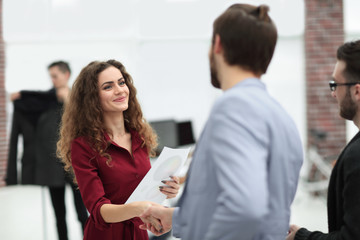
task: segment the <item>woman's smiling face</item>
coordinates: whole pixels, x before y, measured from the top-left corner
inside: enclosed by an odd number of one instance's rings
[[[120,70],[112,66],[110,66],[103,71],[98,75],[99,97],[102,109],[103,109],[104,113],[109,112],[125,112],[128,108],[129,93],[129,89],[126,84],[126,82]]]

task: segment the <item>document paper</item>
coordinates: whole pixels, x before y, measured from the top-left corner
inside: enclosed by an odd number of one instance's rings
[[[160,192],[159,187],[166,185],[161,182],[163,180],[169,180],[171,176],[177,176],[184,165],[190,152],[190,148],[186,149],[174,149],[165,147],[149,171],[134,191],[126,202],[127,203],[138,201],[151,201],[160,204],[166,199],[166,195]]]

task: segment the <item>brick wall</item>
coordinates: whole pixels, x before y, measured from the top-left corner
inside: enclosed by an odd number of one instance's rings
[[[343,0],[305,0],[305,40],[306,82],[307,104],[307,118],[308,142],[311,140],[309,130],[314,129],[325,131],[327,132],[327,139],[320,144],[320,153],[324,156],[335,155],[339,153],[346,143],[346,130],[345,121],[339,117],[339,111],[336,100],[331,97],[330,90],[328,86],[328,82],[331,78],[334,66],[336,62],[336,49],[343,43],[344,39],[343,12]]]
[[[4,186],[4,181],[3,181],[5,174],[6,169],[7,153],[7,147],[6,124],[6,105],[5,82],[5,76],[4,78],[5,67],[4,44],[2,26],[2,0],[0,0],[0,187]]]

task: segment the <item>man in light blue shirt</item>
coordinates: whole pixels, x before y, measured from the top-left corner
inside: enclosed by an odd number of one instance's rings
[[[186,186],[178,208],[150,207],[141,217],[145,223],[142,228],[147,228],[157,235],[162,234],[150,225],[149,217],[157,218],[161,223],[164,231],[169,231],[172,227],[174,236],[179,237],[184,240],[276,240],[285,239],[289,227],[290,207],[296,191],[300,169],[303,159],[302,146],[297,129],[293,121],[283,109],[268,93],[260,78],[266,71],[273,54],[277,38],[277,29],[268,15],[268,7],[263,5],[257,7],[244,4],[234,4],[214,21],[212,45],[210,51],[211,79],[214,86],[222,89],[224,93],[215,103],[198,143],[189,172]]]

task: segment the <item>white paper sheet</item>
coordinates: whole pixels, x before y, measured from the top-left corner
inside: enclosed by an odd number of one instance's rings
[[[134,191],[126,202],[127,203],[138,201],[151,201],[160,204],[166,199],[166,195],[160,192],[159,187],[165,185],[160,181],[164,180],[168,180],[171,178],[168,176],[177,176],[184,165],[190,152],[190,148],[184,149],[174,149],[165,147],[149,171]]]

